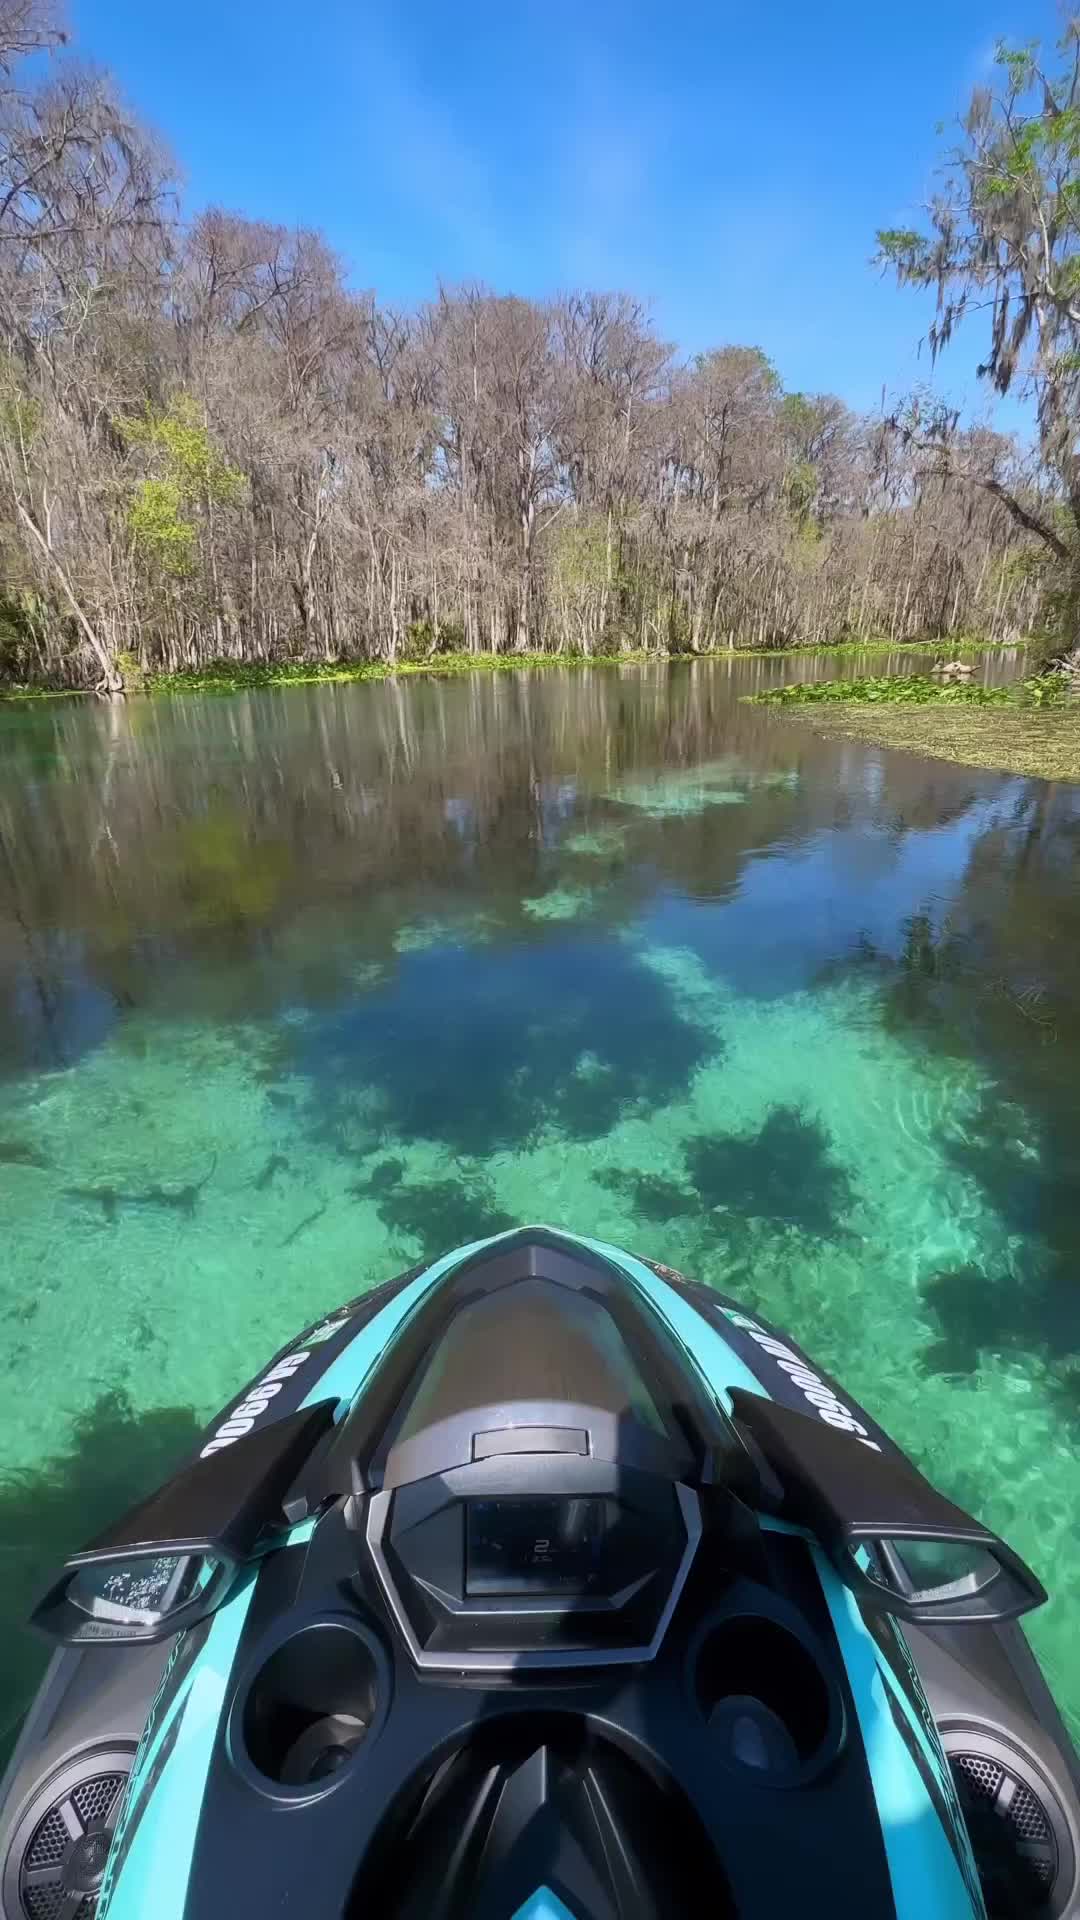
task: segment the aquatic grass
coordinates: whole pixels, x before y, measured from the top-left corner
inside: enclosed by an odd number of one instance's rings
[[[951,658],[1022,649],[1031,643],[1025,638],[1008,640],[965,634],[948,639],[900,640],[879,636],[776,648],[732,647],[673,653],[655,649],[618,649],[588,654],[570,649],[553,652],[538,650],[498,654],[449,652],[392,661],[366,659],[330,661],[211,661],[200,667],[147,673],[133,692],[167,696],[200,693],[220,694],[243,691],[358,682],[377,682],[398,677],[541,669],[545,667],[596,667],[750,659],[776,659],[901,653]],[[23,683],[0,683],[0,701],[92,700],[89,689],[40,687]]]
[[[527,651],[511,653],[439,653],[420,659],[256,663],[210,662],[204,668],[149,675],[146,690],[155,695],[231,692],[329,684],[363,683],[418,676],[448,676],[496,671],[520,671],[554,667],[633,666],[665,657],[652,652],[636,651],[591,654],[568,652]]]
[[[314,1022],[297,1054],[298,1067],[311,1083],[322,1126],[354,1111],[358,1083],[388,1129],[405,1137],[430,1133],[464,1156],[526,1142],[546,1115],[556,1115],[568,1138],[587,1139],[606,1131],[623,1104],[656,1105],[691,1072],[701,1052],[700,1035],[672,1006],[663,982],[642,965],[636,953],[595,933],[560,928],[558,935],[517,945],[510,952],[487,946],[469,951],[441,948],[405,955],[392,991],[368,994],[359,1002]],[[580,1062],[591,1053],[600,1071],[581,1072]]]
[[[995,688],[966,683],[942,683],[931,676],[910,674],[788,684],[745,697],[754,705],[810,711],[821,731],[983,768],[1053,779],[1080,780],[1080,703],[1064,676],[1046,672]]]
[[[1052,781],[1080,783],[1080,711],[1064,702],[1044,706],[953,704],[898,705],[816,704],[806,718],[818,734],[941,760],[968,767]]]
[[[813,706],[838,703],[861,705],[915,705],[997,707],[1022,706],[1035,708],[1065,706],[1074,698],[1064,677],[1054,674],[1029,676],[1018,682],[992,688],[972,683],[942,682],[930,675],[911,674],[793,683],[746,696],[751,704],[773,706]]]
[[[566,835],[559,844],[560,853],[576,856],[611,860],[625,853],[626,847],[625,829],[612,825],[589,829],[577,830]]]
[[[1031,644],[1031,636],[1003,638],[974,635],[924,639],[898,639],[881,636],[872,636],[861,639],[848,639],[777,649],[745,650],[757,657],[796,657],[812,655],[833,656],[884,653],[903,653],[948,658],[966,658],[985,653],[1022,651]]]
[[[820,1122],[793,1105],[773,1106],[754,1135],[748,1138],[712,1132],[693,1137],[685,1146],[688,1173],[703,1213],[736,1212],[746,1220],[762,1219],[818,1237],[835,1237],[847,1231],[845,1214],[851,1203],[851,1185],[845,1170],[832,1158],[828,1136]]]
[[[479,912],[448,916],[429,916],[401,926],[393,933],[392,946],[398,954],[418,953],[445,946],[480,944],[492,938],[498,929],[492,916]],[[369,963],[368,977],[373,985],[378,983],[377,969]]]
[[[523,912],[532,920],[552,922],[571,921],[587,915],[594,907],[597,897],[596,890],[588,887],[563,885],[552,889],[543,895],[524,898],[521,903]]]
[[[680,819],[704,812],[713,807],[743,806],[752,783],[747,770],[734,762],[725,760],[711,765],[658,771],[649,778],[626,777],[607,787],[604,798],[653,820]]]

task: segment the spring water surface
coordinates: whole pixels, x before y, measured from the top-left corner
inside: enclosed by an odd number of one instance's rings
[[[1080,1064],[1080,794],[832,741],[736,697],[782,669],[761,661],[409,682],[105,706],[57,701],[0,711],[0,1728],[14,1725],[41,1668],[35,1645],[13,1628],[56,1563],[168,1470],[223,1401],[304,1321],[421,1258],[483,1233],[537,1218],[614,1240],[724,1287],[786,1326],[880,1418],[947,1492],[998,1527],[1038,1569],[1055,1598],[1030,1629],[1065,1707],[1080,1715],[1080,1184],[1076,1086]]]

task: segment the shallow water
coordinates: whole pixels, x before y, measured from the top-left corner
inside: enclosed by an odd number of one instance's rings
[[[1000,1528],[1042,1573],[1055,1598],[1031,1629],[1060,1697],[1080,1716],[1080,1672],[1071,1650],[1080,1622],[1080,1163],[1075,1092],[1080,1051],[1080,794],[815,737],[804,725],[736,699],[789,669],[752,660],[171,700],[0,708],[0,1325],[0,1605],[13,1623],[64,1551],[82,1543],[185,1451],[202,1423],[295,1327],[367,1285],[468,1237],[537,1217],[620,1242],[726,1288],[787,1326],[885,1422],[945,1489]],[[9,1633],[0,1644],[0,1728],[16,1719],[36,1673],[33,1643]]]

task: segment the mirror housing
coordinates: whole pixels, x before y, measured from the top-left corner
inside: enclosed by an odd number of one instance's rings
[[[841,1578],[862,1604],[922,1625],[993,1623],[1012,1619],[1044,1603],[1048,1595],[1034,1574],[1006,1543],[937,1491],[901,1453],[887,1454],[806,1414],[738,1388],[731,1393],[736,1421],[755,1438],[785,1492],[782,1516],[812,1532],[827,1550]],[[917,1583],[918,1548],[941,1551],[959,1547],[972,1569],[928,1587]],[[914,1548],[907,1563],[904,1558],[904,1543]]]
[[[198,1457],[87,1548],[72,1556],[31,1617],[33,1626],[63,1644],[149,1642],[165,1639],[205,1617],[227,1597],[239,1571],[271,1533],[288,1525],[282,1502],[314,1447],[331,1426],[336,1402],[328,1400],[246,1433],[206,1457]]]

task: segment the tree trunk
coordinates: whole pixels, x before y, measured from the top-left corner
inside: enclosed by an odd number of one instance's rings
[[[82,632],[101,669],[102,679],[97,690],[113,697],[122,697],[124,693],[123,678],[113,658],[99,637],[77,598],[64,568],[50,543],[22,502],[16,501],[17,511],[25,527],[52,568]]]

